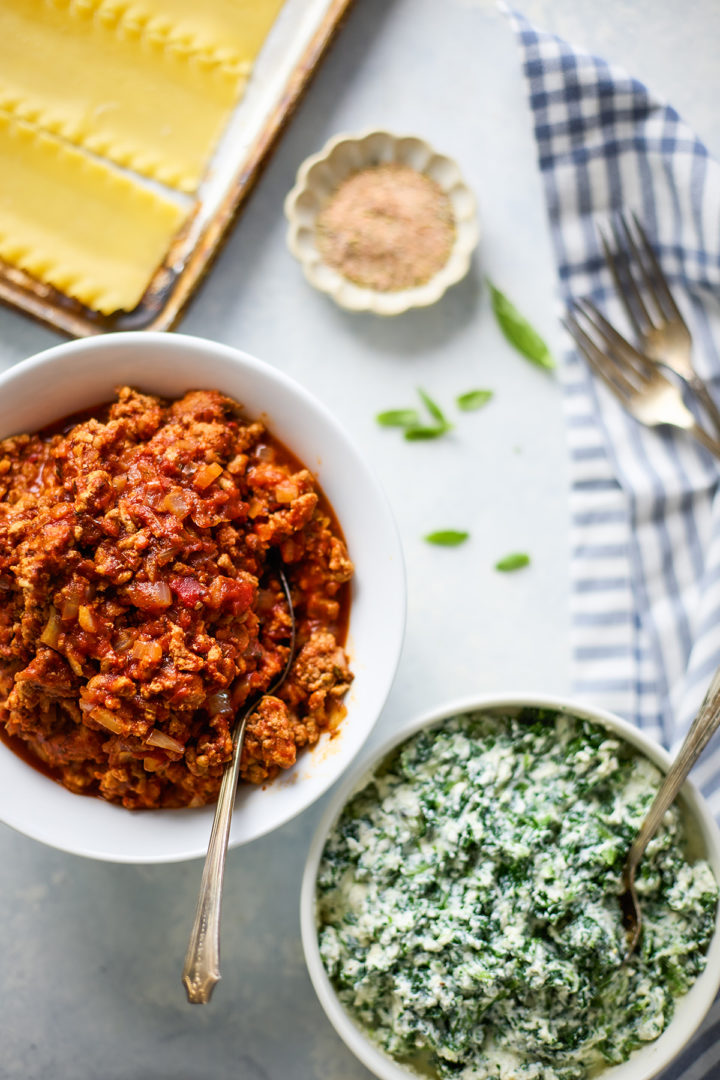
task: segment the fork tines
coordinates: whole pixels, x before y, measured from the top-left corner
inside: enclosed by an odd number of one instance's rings
[[[592,302],[586,299],[573,301],[572,311],[567,314],[565,325],[579,349],[593,369],[619,397],[627,397],[642,392],[657,369],[654,364],[645,357],[617,332]]]
[[[623,301],[628,316],[637,335],[641,336],[667,319],[682,317],[672,295],[649,239],[636,214],[631,212],[631,223],[627,214],[619,211],[610,224],[614,242],[611,246],[606,234],[598,227],[603,252],[619,295]],[[637,277],[653,301],[649,304],[638,285]],[[634,275],[633,264],[637,269]]]

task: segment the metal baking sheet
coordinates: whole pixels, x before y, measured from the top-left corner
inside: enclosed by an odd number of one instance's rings
[[[352,0],[286,0],[257,59],[243,98],[239,103],[212,158],[196,196],[173,195],[188,208],[189,216],[173,241],[164,262],[155,273],[139,305],[131,312],[121,311],[106,317],[24,272],[0,260],[0,300],[75,338],[122,330],[171,330],[210,264],[239,207],[251,189],[276,140],[312,76]]]

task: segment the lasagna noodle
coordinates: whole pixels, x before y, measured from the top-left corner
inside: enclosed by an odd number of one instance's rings
[[[247,71],[262,41],[260,21],[252,22],[244,40],[239,26],[226,38],[245,64],[224,62],[220,33],[226,19],[205,17],[202,3],[198,3],[199,13],[189,21],[187,31],[170,29],[169,13],[177,7],[169,0],[147,0],[147,16],[141,17],[144,5],[123,5],[105,0],[2,0],[0,7],[0,108],[144,176],[188,193],[195,190],[231,110],[243,90]],[[214,28],[203,31],[208,41],[217,34],[216,50],[200,49],[194,39],[205,22]],[[277,0],[258,0],[258,11],[265,10],[268,20],[277,7]],[[178,0],[178,10],[193,14],[191,0]],[[230,0],[221,0],[219,10],[234,8]],[[237,6],[247,12],[254,6],[247,0]]]
[[[212,0],[204,3],[197,0],[102,0],[102,10],[118,12],[127,25],[142,26],[147,34],[164,38],[178,47],[187,48],[213,61],[231,67],[241,75],[248,74],[283,4],[283,0]]]
[[[174,202],[52,136],[0,112],[0,158],[3,162],[3,175],[0,187],[0,257],[99,311],[107,314],[119,309],[131,310],[137,305],[155,268],[160,264],[185,212]]]

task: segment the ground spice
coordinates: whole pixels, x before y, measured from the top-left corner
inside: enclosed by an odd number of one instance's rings
[[[351,281],[381,291],[396,291],[420,285],[429,280],[448,261],[455,235],[454,219],[449,199],[435,181],[405,164],[390,163],[367,168],[349,176],[338,188],[318,216],[316,226],[318,248],[325,262]]]

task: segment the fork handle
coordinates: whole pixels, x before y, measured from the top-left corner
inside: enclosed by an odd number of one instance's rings
[[[720,459],[720,442],[711,436],[699,425],[696,423],[686,430],[690,434],[716,457]]]
[[[693,374],[687,381],[690,388],[710,419],[715,433],[720,436],[720,409],[716,404],[703,380],[698,375]]]
[[[626,868],[633,876],[648,844],[657,831],[666,812],[672,804],[682,787],[691,769],[720,725],[720,667],[714,674],[698,713],[690,728],[649,809],[627,857]]]

